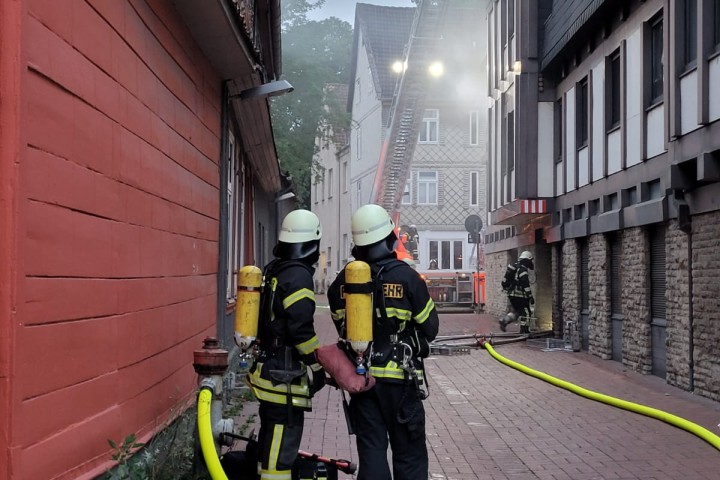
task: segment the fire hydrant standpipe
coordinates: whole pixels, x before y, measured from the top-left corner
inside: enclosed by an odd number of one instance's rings
[[[198,432],[201,449],[207,468],[212,480],[229,480],[221,465],[215,446],[213,435],[211,417],[211,408],[213,392],[209,387],[202,387],[198,395],[197,408],[197,420]]]
[[[559,379],[506,358],[496,352],[488,342],[484,342],[484,347],[496,360],[529,375],[537,378],[574,393],[596,401],[660,420],[689,432],[704,440],[720,451],[720,437],[705,428],[690,421],[658,409],[620,399],[580,387],[564,380]]]

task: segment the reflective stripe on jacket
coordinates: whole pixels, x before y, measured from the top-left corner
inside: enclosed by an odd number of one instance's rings
[[[311,400],[308,377],[305,367],[309,366],[315,371],[320,368],[314,357],[314,352],[321,345],[314,329],[313,317],[315,310],[315,299],[313,291],[313,268],[297,260],[284,261],[277,260],[267,265],[265,273],[265,283],[261,297],[261,315],[258,334],[260,351],[260,356],[247,375],[246,380],[258,400],[275,404],[288,405],[288,386],[273,379],[270,372],[274,370],[281,371],[300,371],[305,372],[291,384],[292,405],[305,410],[311,410]]]
[[[264,363],[256,362],[246,378],[246,382],[258,400],[281,405],[286,405],[288,396],[287,384],[281,383],[277,383],[263,377],[263,371],[267,371]],[[295,407],[308,410],[312,407],[307,375],[305,375],[299,378],[299,383],[295,383],[291,384],[292,403]]]

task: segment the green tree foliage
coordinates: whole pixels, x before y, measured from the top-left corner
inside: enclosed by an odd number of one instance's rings
[[[310,189],[313,172],[317,173],[317,169],[313,167],[316,135],[327,130],[318,128],[324,123],[337,124],[338,119],[330,119],[324,108],[323,90],[327,83],[348,83],[352,42],[352,27],[346,22],[334,17],[320,21],[309,21],[306,16],[307,12],[321,5],[325,1],[290,0],[283,2],[282,58],[283,77],[293,85],[294,89],[292,93],[272,99],[271,109],[276,146],[281,168],[289,173],[294,181],[300,205],[307,208],[310,202]],[[337,108],[332,108],[333,115],[337,115]],[[345,112],[344,105],[340,110]]]

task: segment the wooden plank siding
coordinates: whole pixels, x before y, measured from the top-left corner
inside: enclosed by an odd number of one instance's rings
[[[169,3],[161,0],[29,0],[17,16],[22,25],[20,147],[17,169],[17,246],[13,281],[17,292],[8,344],[13,353],[9,363],[9,388],[0,390],[0,405],[9,407],[9,416],[0,432],[7,435],[7,466],[0,467],[1,478],[91,478],[109,465],[107,439],[121,440],[132,431],[147,439],[178,403],[193,396],[196,378],[191,365],[193,351],[201,346],[203,337],[216,334],[220,183],[222,83]]]

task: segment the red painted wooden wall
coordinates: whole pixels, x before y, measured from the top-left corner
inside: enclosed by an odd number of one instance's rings
[[[215,328],[218,240],[221,83],[167,1],[157,0],[32,0],[3,2],[0,12],[3,77],[0,93],[5,99],[0,125],[14,125],[17,129],[0,134],[5,144],[0,151],[2,227],[0,294],[0,479],[90,478],[104,469],[110,459],[107,439],[119,441],[132,431],[148,437],[177,403],[192,397],[196,379],[192,366],[192,353]]]

